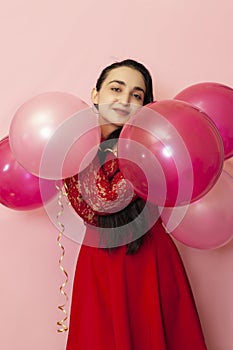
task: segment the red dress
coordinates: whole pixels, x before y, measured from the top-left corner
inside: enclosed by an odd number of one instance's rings
[[[99,248],[82,245],[78,258],[74,280],[68,341],[66,350],[207,350],[203,336],[199,319],[190,286],[179,254],[172,240],[164,229],[159,219],[147,235],[137,253],[130,255],[126,255],[126,246],[121,246],[110,251],[104,248]],[[74,178],[66,182],[69,198],[74,207],[77,199],[76,186],[74,192],[72,186],[78,178]],[[87,235],[91,235],[92,228],[87,226]]]

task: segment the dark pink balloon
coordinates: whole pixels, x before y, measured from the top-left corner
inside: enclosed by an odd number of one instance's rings
[[[223,145],[222,140],[217,128],[207,115],[200,111],[195,107],[185,102],[174,100],[165,100],[147,105],[134,115],[124,127],[121,133],[118,145],[118,154],[121,159],[120,166],[126,178],[131,181],[137,193],[143,198],[162,206],[184,205],[200,198],[208,192],[216,182],[222,170],[223,162]],[[124,158],[134,163],[134,168],[140,168],[141,172],[133,169],[131,164],[124,160]]]
[[[85,168],[92,160],[96,154],[100,141],[100,132],[97,118],[89,106],[79,98],[69,93],[57,92],[48,92],[36,96],[30,99],[18,108],[11,122],[9,136],[11,150],[18,162],[31,173],[41,178],[50,179],[60,179],[72,176]]]
[[[28,172],[17,162],[10,149],[8,136],[0,141],[0,203],[12,209],[19,210],[30,210],[38,208],[42,206],[44,202],[47,202],[54,197],[57,193],[55,182],[51,180],[40,179]],[[43,194],[43,199],[42,201],[41,190]]]
[[[224,245],[230,241],[233,237],[233,179],[228,174],[223,171],[217,182],[211,190],[203,197],[197,201],[192,203],[186,208],[179,207],[173,208],[164,208],[162,211],[161,216],[167,230],[179,241],[188,246],[200,249],[208,249],[217,248]]]
[[[192,104],[196,106],[206,113],[215,123],[219,131],[224,143],[225,159],[230,158],[233,154],[233,90],[232,88],[219,83],[211,82],[203,82],[188,87],[175,96],[175,99],[185,101]]]

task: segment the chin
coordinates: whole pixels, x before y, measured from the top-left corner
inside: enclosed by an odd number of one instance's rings
[[[113,124],[117,127],[123,127],[127,121],[119,123],[115,123]]]

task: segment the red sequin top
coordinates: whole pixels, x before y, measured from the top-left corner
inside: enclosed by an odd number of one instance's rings
[[[137,198],[137,197],[133,190],[132,186],[123,176],[123,175],[119,169],[118,159],[111,153],[107,153],[105,162],[101,167],[98,154],[89,166],[80,173],[64,180],[64,186],[68,199],[73,207],[80,217],[87,223],[97,226],[98,222],[98,215],[107,215],[124,209],[129,203]]]

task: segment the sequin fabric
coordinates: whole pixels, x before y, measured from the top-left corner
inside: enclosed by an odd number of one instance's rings
[[[119,211],[125,208],[129,203],[137,198],[137,196],[134,192],[132,186],[124,177],[119,168],[119,160],[110,152],[108,151],[105,162],[101,167],[98,154],[89,166],[80,173],[64,180],[64,186],[68,200],[80,217],[82,217],[85,222],[97,226],[98,224],[98,215],[108,215]]]

